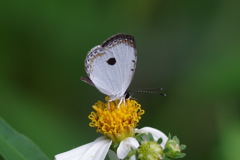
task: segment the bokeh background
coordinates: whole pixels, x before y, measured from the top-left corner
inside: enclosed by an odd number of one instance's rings
[[[92,105],[98,100],[104,101],[105,95],[101,94],[97,89],[81,81],[79,76],[85,76],[84,63],[87,52],[96,45],[100,44],[109,37],[117,33],[125,33],[133,35],[136,39],[138,54],[138,60],[136,72],[130,88],[163,87],[167,97],[151,94],[133,94],[146,112],[142,117],[138,128],[149,126],[157,128],[167,134],[177,135],[183,144],[187,145],[185,152],[187,156],[183,159],[206,160],[239,160],[240,138],[240,50],[240,2],[233,0],[204,0],[200,1],[184,0],[176,0],[100,1],[50,1],[13,0],[1,2],[0,49],[0,114],[11,126],[31,139],[52,159],[57,154],[92,141],[101,135],[95,132],[95,128],[90,128],[87,124],[91,121],[87,118],[92,109]]]

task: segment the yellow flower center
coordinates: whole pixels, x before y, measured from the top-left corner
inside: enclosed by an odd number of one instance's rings
[[[134,100],[133,100],[128,99],[123,102],[119,104],[119,100],[117,100],[110,102],[106,102],[106,103],[99,101],[93,105],[95,112],[93,111],[88,117],[88,118],[93,121],[89,123],[90,127],[97,127],[97,132],[100,132],[112,140],[114,141],[112,142],[118,143],[128,137],[134,137],[135,132],[135,128],[137,124],[141,118],[141,116],[145,111],[141,109],[141,105],[139,104]]]

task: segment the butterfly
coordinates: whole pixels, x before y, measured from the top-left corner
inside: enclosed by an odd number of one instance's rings
[[[81,80],[96,87],[99,91],[108,96],[109,96],[109,101],[121,100],[125,99],[126,91],[130,84],[134,75],[136,67],[137,57],[137,53],[135,40],[133,36],[125,34],[117,34],[112,36],[106,40],[101,44],[91,49],[88,53],[85,60],[85,69],[88,76],[86,77],[81,77]]]

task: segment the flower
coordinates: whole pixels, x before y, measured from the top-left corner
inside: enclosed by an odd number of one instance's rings
[[[98,138],[92,142],[71,150],[57,155],[55,157],[56,160],[104,160],[109,149],[112,144],[113,151],[117,152],[117,158],[123,159],[127,156],[132,149],[136,150],[139,145],[138,141],[134,138],[135,136],[135,128],[140,119],[142,114],[144,114],[144,110],[141,109],[141,105],[134,100],[127,99],[122,102],[118,100],[113,101],[104,103],[99,101],[93,105],[94,111],[88,116],[91,121],[89,125],[92,127],[96,127],[98,132],[102,133],[104,136]]]
[[[104,103],[99,101],[93,105],[94,111],[87,117],[92,121],[89,123],[90,127],[95,127],[98,129],[96,131],[101,133],[104,135],[89,143],[76,148],[66,152],[59,154],[55,156],[55,160],[104,160],[108,153],[111,160],[127,159],[132,160],[140,159],[141,160],[157,160],[165,158],[180,158],[184,156],[184,154],[174,148],[179,145],[177,144],[179,139],[168,137],[162,132],[156,129],[149,127],[145,127],[138,130],[136,127],[140,119],[142,114],[144,114],[144,110],[141,109],[141,105],[134,100],[127,99],[122,102],[118,100],[113,101]],[[184,149],[184,146],[181,146],[181,149]]]
[[[115,143],[119,143],[123,140],[128,137],[134,137],[135,133],[135,129],[138,123],[145,111],[141,109],[141,105],[139,104],[134,100],[126,99],[125,102],[120,103],[120,101],[118,100],[113,101],[105,103],[99,101],[93,105],[93,107],[96,112],[91,112],[91,113],[88,117],[93,121],[89,124],[91,128],[92,127],[96,127],[97,128],[97,132],[99,132],[103,134],[110,139]]]

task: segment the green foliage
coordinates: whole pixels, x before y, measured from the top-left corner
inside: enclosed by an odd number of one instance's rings
[[[148,135],[148,140],[150,141],[154,141],[154,139],[151,133],[146,134]]]
[[[147,133],[139,133],[141,134],[136,134],[136,137],[135,135],[136,140],[140,143],[143,141],[142,137],[145,136],[147,136]]]
[[[178,136],[173,136],[172,139],[170,134],[169,134],[167,143],[166,143],[164,151],[164,158],[171,159],[182,158],[187,154],[183,153],[182,154],[182,150],[186,148],[186,145],[180,145],[180,142],[178,138],[176,137]]]
[[[161,144],[163,140],[162,138],[159,138],[157,141],[158,144]]]
[[[0,116],[0,153],[3,157],[6,160],[49,160],[49,159],[30,139],[14,130],[11,126],[9,126]]]
[[[182,145],[184,144],[180,145],[180,149],[183,150],[186,148],[186,145]]]

